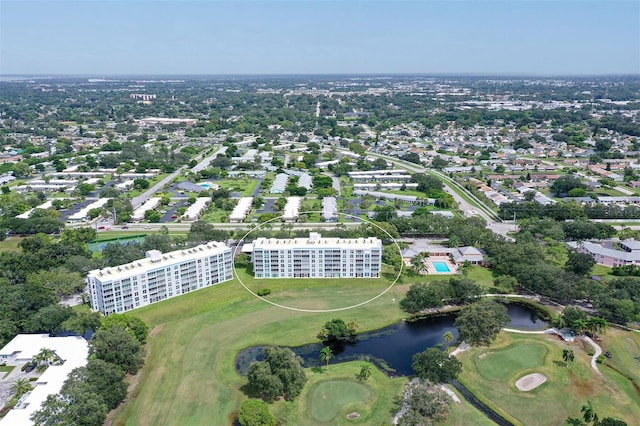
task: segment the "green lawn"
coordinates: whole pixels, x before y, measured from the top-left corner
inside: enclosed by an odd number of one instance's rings
[[[228,218],[232,211],[227,211],[218,209],[212,204],[203,215],[200,219],[206,222],[215,223],[219,223],[228,222]]]
[[[392,415],[398,410],[398,406],[396,397],[402,394],[402,390],[406,379],[402,377],[390,378],[372,365],[370,378],[362,383],[355,379],[363,362],[354,361],[337,364],[330,364],[328,375],[323,368],[306,369],[309,380],[301,394],[295,401],[279,401],[272,405],[271,410],[281,424],[298,425],[390,424]],[[358,419],[347,419],[346,415],[355,411],[361,415]]]
[[[363,331],[375,329],[391,324],[405,316],[396,302],[407,289],[407,285],[395,287],[387,294],[362,307],[338,313],[312,314],[281,309],[254,298],[235,280],[139,309],[132,313],[146,321],[153,328],[147,347],[148,352],[147,365],[140,374],[138,387],[131,391],[131,399],[115,413],[115,425],[228,424],[230,417],[246,396],[239,389],[246,381],[235,371],[235,357],[239,351],[249,346],[263,344],[286,345],[298,345],[316,341],[316,333],[326,321],[338,317],[348,320],[356,319]],[[285,296],[271,295],[301,307],[340,307],[353,300],[365,300],[372,292],[364,286],[345,287],[343,292],[337,292],[335,287],[295,288],[291,282]],[[269,286],[284,286],[283,280],[269,281]],[[383,419],[390,421],[391,413],[385,411]]]
[[[351,380],[328,380],[317,385],[311,394],[311,415],[314,419],[322,422],[326,422],[330,421],[335,424],[339,419],[338,414],[345,415],[345,411],[362,411],[361,407],[373,398],[373,392],[366,386]]]
[[[609,328],[604,335],[603,339],[600,343],[604,352],[609,351],[612,353],[612,358],[606,360],[601,370],[605,376],[617,379],[620,377],[627,379],[622,382],[626,382],[628,387],[631,380],[635,385],[640,398],[640,333],[632,332],[628,332],[613,328]]]
[[[598,276],[600,276],[604,278],[611,278],[615,276],[613,275],[612,274],[612,268],[610,267],[605,266],[596,264],[593,268],[591,272],[591,275]]]
[[[474,359],[476,368],[481,375],[488,380],[504,381],[517,376],[525,375],[527,371],[543,365],[545,357],[547,353],[547,348],[543,345],[535,343],[522,343],[494,352],[485,352],[482,357]]]
[[[427,195],[423,192],[415,190],[407,189],[405,190],[382,190],[382,192],[400,195],[413,196],[415,196],[419,198],[427,198]]]
[[[2,379],[12,372],[15,367],[16,366],[0,366],[0,379]]]
[[[9,237],[4,240],[0,241],[0,252],[19,250],[19,249],[18,245],[23,238],[21,237]]]
[[[241,196],[252,196],[258,182],[256,179],[248,178],[227,178],[222,180],[212,180],[213,183],[218,185],[222,188],[228,189],[232,192],[241,192]]]
[[[464,274],[466,278],[477,282],[483,289],[488,290],[494,287],[493,283],[494,277],[493,272],[489,269],[481,266],[473,265],[475,266],[470,266]]]
[[[590,366],[590,358],[580,342],[567,343],[548,335],[527,335],[502,332],[492,346],[473,349],[463,353],[459,357],[463,363],[463,372],[458,379],[481,400],[516,425],[536,425],[563,424],[568,417],[580,417],[580,407],[590,400],[601,418],[609,416],[620,418],[632,425],[640,415],[640,406],[637,402],[638,395],[633,391],[631,384],[620,375],[614,381],[606,371],[604,377],[597,376]],[[547,376],[548,382],[529,392],[520,392],[515,386],[515,381],[524,375],[537,371]],[[575,360],[567,368],[562,358],[562,351],[567,347],[575,352]],[[619,337],[607,335],[606,341]]]
[[[436,423],[439,424],[453,426],[467,426],[471,425],[478,426],[495,426],[495,423],[491,420],[483,413],[466,401],[462,395],[451,385],[446,385],[446,387],[453,391],[457,395],[461,402],[451,404],[451,409],[446,419],[442,422]]]

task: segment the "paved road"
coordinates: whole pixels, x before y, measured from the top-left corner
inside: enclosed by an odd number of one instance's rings
[[[458,204],[460,209],[467,217],[475,215],[482,217],[487,223],[487,228],[491,229],[494,233],[505,236],[509,240],[514,240],[506,234],[512,232],[517,229],[515,224],[500,221],[497,214],[471,193],[448,176],[438,171],[428,169],[423,166],[401,160],[394,157],[376,153],[367,153],[372,156],[382,158],[400,167],[413,172],[425,172],[433,174],[440,178],[443,182],[445,191],[451,195]],[[474,206],[450,187],[454,186],[465,194],[476,204]],[[338,150],[342,152],[347,150]]]
[[[332,187],[337,191],[337,195],[340,196],[341,194],[341,186],[339,178],[335,177],[332,173],[328,172],[323,172],[323,175],[331,177],[332,181]]]
[[[184,165],[166,177],[149,189],[142,194],[138,196],[133,198],[131,202],[134,209],[141,205],[157,192],[161,190],[164,186],[171,183],[180,174],[189,166]],[[210,162],[217,154],[217,152],[211,156],[200,161],[193,169],[193,170],[206,168]],[[200,160],[203,154],[199,154],[196,158],[196,160]]]
[[[601,376],[602,374],[599,369],[597,365],[597,358],[602,354],[602,350],[600,346],[591,339],[590,337],[586,336],[584,336],[580,337],[592,346],[594,350],[594,354],[592,357],[591,362],[591,366],[595,373]]]
[[[131,202],[134,209],[141,205],[150,198],[157,192],[163,188],[166,185],[170,183],[187,168],[187,166],[183,166],[178,169],[169,175],[164,178],[146,191],[142,194],[138,196],[133,198]]]
[[[120,226],[111,227],[110,231],[119,231],[140,232],[142,233],[159,231],[163,226],[167,227],[169,231],[189,231],[191,224],[190,222],[183,222],[179,223],[139,223],[127,224],[128,228],[124,229]],[[321,223],[306,222],[302,223],[292,223],[294,230],[305,230],[317,228],[320,229],[333,229],[342,226],[350,227],[360,225],[359,223],[343,222],[325,222]],[[249,229],[259,226],[255,223],[214,223],[213,225],[219,229],[232,230]],[[279,228],[283,223],[276,221],[269,223],[274,228]],[[86,225],[82,224],[74,225],[72,224],[68,227],[85,227]]]

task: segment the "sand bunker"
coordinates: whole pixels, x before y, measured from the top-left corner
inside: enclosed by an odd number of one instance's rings
[[[358,419],[360,417],[360,413],[356,412],[348,413],[346,417],[349,419]]]
[[[547,381],[547,377],[540,373],[533,373],[525,376],[516,381],[515,386],[521,391],[529,391],[539,386]]]

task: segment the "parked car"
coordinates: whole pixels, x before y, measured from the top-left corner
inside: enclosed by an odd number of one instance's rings
[[[99,225],[98,230],[104,230],[105,228],[105,226],[100,226]]]
[[[177,215],[175,214],[171,216],[172,219],[176,219],[177,217]]]

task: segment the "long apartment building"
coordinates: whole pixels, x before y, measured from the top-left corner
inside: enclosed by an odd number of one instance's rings
[[[123,265],[90,271],[87,277],[88,292],[90,296],[93,310],[101,312],[106,315],[123,312],[223,282],[233,278],[232,257],[231,249],[221,242],[211,242],[191,248],[175,251],[164,254],[157,250],[148,251],[145,258]]]
[[[380,239],[371,237],[351,239],[331,238],[323,238],[317,233],[310,233],[310,238],[280,239],[274,239],[260,238],[254,241],[252,249],[252,259],[255,278],[379,278],[381,271],[382,243]]]

